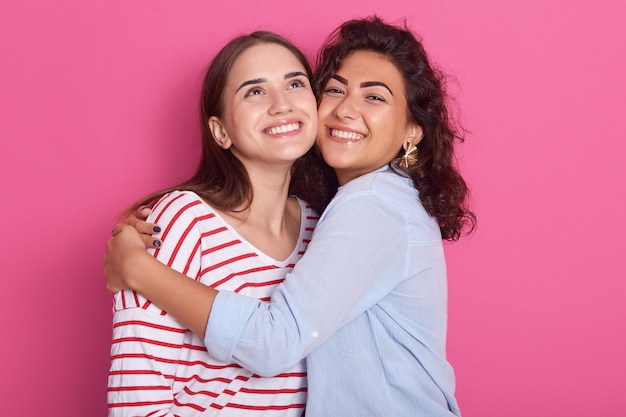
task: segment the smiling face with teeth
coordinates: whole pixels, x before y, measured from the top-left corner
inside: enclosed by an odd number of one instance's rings
[[[223,117],[209,117],[209,126],[217,143],[224,149],[229,149],[250,170],[256,165],[265,170],[277,166],[289,168],[294,161],[308,151],[314,143],[317,126],[316,102],[305,68],[291,52],[281,45],[270,43],[263,43],[251,47],[240,55],[235,61],[229,73],[223,95]]]
[[[421,137],[421,128],[408,120],[403,76],[393,63],[384,57],[371,51],[355,51],[346,57],[336,72],[327,83],[323,91],[318,110],[319,120],[317,143],[326,162],[335,169],[340,184],[344,184],[354,178],[382,167],[397,157],[404,141],[411,136],[416,143]]]

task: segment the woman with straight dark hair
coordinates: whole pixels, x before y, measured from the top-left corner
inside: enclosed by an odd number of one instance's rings
[[[205,288],[195,291],[196,284],[146,256],[143,237],[130,225],[117,225],[104,262],[107,285],[111,291],[129,287],[144,293],[204,338],[204,343],[214,357],[235,362],[262,375],[276,375],[306,356],[308,379],[307,417],[348,416],[444,416],[461,415],[455,397],[455,373],[446,358],[447,296],[446,268],[442,240],[454,241],[475,227],[475,216],[467,207],[468,189],[457,168],[454,157],[454,143],[462,139],[447,110],[444,77],[433,68],[419,40],[405,27],[390,25],[375,17],[345,22],[330,36],[320,52],[314,86],[318,97],[318,123],[317,146],[325,161],[333,168],[340,188],[321,216],[306,253],[266,304],[236,293]],[[145,224],[138,222],[137,229],[145,230]]]
[[[302,199],[291,196],[289,190],[294,163],[310,150],[314,142],[317,124],[316,103],[310,82],[311,70],[304,55],[285,38],[270,32],[255,32],[232,39],[213,59],[205,76],[201,96],[202,156],[195,174],[186,182],[149,195],[134,204],[129,211],[156,201],[149,219],[163,226],[164,243],[151,251],[151,258],[187,276],[184,280],[226,291],[233,291],[265,302],[306,249],[318,216]],[[108,381],[109,416],[239,416],[243,411],[265,416],[301,417],[306,401],[306,371],[303,361],[296,361],[275,376],[263,377],[232,362],[215,358],[200,339],[167,312],[131,289],[115,293],[111,363]]]

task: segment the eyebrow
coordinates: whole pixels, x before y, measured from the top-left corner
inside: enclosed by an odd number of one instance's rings
[[[376,81],[365,81],[367,82],[362,82],[360,85],[361,88],[364,88],[376,86],[380,86],[386,88],[390,93],[393,97],[393,93],[389,86],[382,82]],[[348,80],[336,74],[335,74],[330,78],[332,78],[343,84],[347,86],[348,84]]]
[[[237,92],[246,86],[251,85],[267,82],[267,78],[259,78],[255,79],[252,79],[244,82],[236,89],[235,93]],[[295,71],[297,72],[292,72],[285,74],[284,78],[285,80],[299,76],[303,76],[307,78],[308,80],[308,76],[305,73],[300,71]]]
[[[307,78],[308,80],[308,76],[305,73],[300,71],[296,71],[296,72],[287,73],[284,78],[285,80],[299,76],[303,76]]]
[[[375,86],[381,86],[387,89],[393,97],[393,93],[391,90],[385,83],[377,81],[370,81],[368,82],[362,82],[360,85],[361,88],[365,88]]]
[[[331,78],[335,79],[341,83],[347,86],[348,84],[348,80],[336,74],[333,74]]]

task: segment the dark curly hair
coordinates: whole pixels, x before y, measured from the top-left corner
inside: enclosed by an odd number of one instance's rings
[[[327,83],[340,67],[345,58],[356,51],[365,50],[374,52],[384,57],[394,64],[403,76],[406,94],[408,120],[422,127],[424,135],[418,146],[419,153],[418,162],[406,169],[400,168],[392,161],[391,166],[402,175],[410,175],[419,194],[420,199],[427,212],[438,220],[443,240],[457,241],[464,232],[469,233],[474,230],[476,223],[475,215],[468,207],[469,190],[458,170],[454,153],[454,143],[463,141],[463,131],[452,119],[447,107],[448,98],[445,89],[445,76],[431,65],[423,46],[405,24],[401,27],[388,24],[375,15],[367,18],[347,21],[331,33],[318,55],[313,87],[319,100]],[[399,148],[398,157],[403,156],[403,150]]]

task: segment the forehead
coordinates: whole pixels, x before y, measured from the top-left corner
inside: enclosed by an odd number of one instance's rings
[[[346,56],[335,73],[348,80],[349,85],[370,81],[380,81],[391,86],[404,90],[404,78],[394,63],[385,56],[372,51],[356,51]]]
[[[274,76],[282,77],[288,73],[297,71],[306,72],[304,67],[293,53],[283,46],[273,43],[263,43],[252,46],[240,54],[233,63],[228,76],[228,83],[235,83],[250,79],[265,78],[270,78]]]

